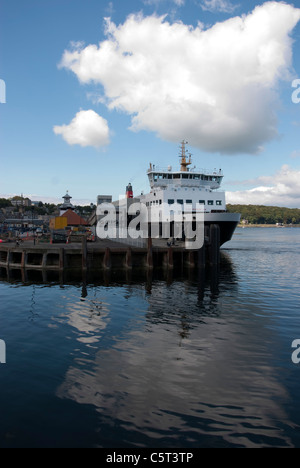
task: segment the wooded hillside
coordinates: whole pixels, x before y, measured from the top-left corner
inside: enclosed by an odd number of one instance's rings
[[[251,224],[274,224],[278,223],[291,224],[300,224],[300,209],[283,208],[279,207],[256,205],[232,205],[228,204],[227,208],[229,212],[236,212],[241,213],[241,220],[245,219]]]

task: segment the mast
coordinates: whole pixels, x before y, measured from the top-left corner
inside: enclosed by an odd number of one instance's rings
[[[181,155],[180,153],[181,161],[181,172],[188,172],[188,166],[192,165],[191,154],[189,156],[189,160],[187,160],[187,154],[186,145],[188,142],[184,140],[181,143]]]

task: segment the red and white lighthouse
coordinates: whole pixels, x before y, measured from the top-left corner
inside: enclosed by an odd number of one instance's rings
[[[130,182],[126,188],[126,198],[129,199],[133,199],[133,188],[131,184]]]

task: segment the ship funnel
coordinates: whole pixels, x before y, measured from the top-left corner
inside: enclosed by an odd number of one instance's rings
[[[126,198],[128,199],[132,199],[133,197],[133,188],[130,182],[126,188]]]

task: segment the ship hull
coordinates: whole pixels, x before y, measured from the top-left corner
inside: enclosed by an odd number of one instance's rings
[[[215,213],[204,213],[204,235],[209,236],[210,225],[218,225],[220,229],[220,246],[221,246],[230,241],[240,220],[240,214],[236,213],[219,212]],[[174,222],[166,222],[164,223],[154,223],[148,226],[148,233],[149,237],[165,239],[175,237],[183,240],[186,238],[184,228],[184,222],[175,228],[174,226]],[[192,225],[194,233],[196,229],[195,220]],[[178,230],[179,228],[180,235],[178,235]]]

